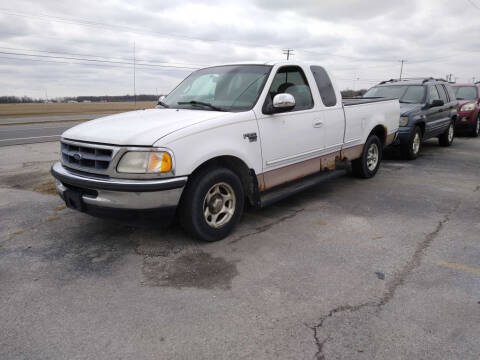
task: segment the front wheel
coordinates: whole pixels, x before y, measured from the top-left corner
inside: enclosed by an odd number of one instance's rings
[[[244,193],[241,181],[237,175],[232,171],[226,168],[206,168],[194,175],[185,188],[180,205],[179,212],[179,221],[183,228],[192,236],[201,240],[210,242],[219,240],[229,235],[239,220],[243,211],[244,205]]]
[[[362,156],[358,159],[352,161],[352,168],[353,172],[357,177],[364,178],[370,178],[374,176],[378,170],[382,157],[382,144],[379,138],[375,135],[370,135],[365,144],[363,149]]]
[[[401,149],[403,157],[404,158],[408,160],[413,160],[417,158],[419,154],[421,146],[422,132],[422,131],[419,126],[416,126],[409,140],[404,144],[402,144]]]
[[[451,146],[452,142],[453,144],[454,136],[454,123],[452,122],[450,122],[449,126],[445,132],[439,137],[439,142],[440,146],[446,147]]]

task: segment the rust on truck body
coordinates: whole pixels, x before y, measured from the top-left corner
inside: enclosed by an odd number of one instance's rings
[[[304,177],[321,171],[336,170],[336,163],[343,160],[348,160],[350,161],[359,158],[362,154],[364,145],[362,144],[341,150],[303,161],[266,172],[258,175],[257,178],[259,188],[259,192],[263,192],[272,188]]]

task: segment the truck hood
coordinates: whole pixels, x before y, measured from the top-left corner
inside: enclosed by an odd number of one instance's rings
[[[73,127],[63,133],[62,137],[67,139],[116,145],[126,145],[151,146],[159,139],[171,133],[189,126],[228,114],[223,112],[200,110],[176,109],[147,109],[111,115],[86,122]]]
[[[422,110],[423,104],[414,104],[404,103],[400,103],[400,108],[401,116],[405,116],[410,114],[411,113]]]

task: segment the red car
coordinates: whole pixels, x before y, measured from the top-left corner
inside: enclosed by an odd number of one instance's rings
[[[452,84],[458,103],[458,119],[456,123],[456,130],[467,131],[471,136],[476,137],[479,135],[480,129],[480,86],[479,82],[474,84]]]

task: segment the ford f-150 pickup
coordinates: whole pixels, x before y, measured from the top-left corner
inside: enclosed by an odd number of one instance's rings
[[[290,61],[281,62],[237,64],[209,67],[193,72],[167,96],[160,100],[156,108],[108,116],[80,124],[64,132],[61,139],[61,161],[54,164],[51,170],[58,191],[68,207],[97,216],[128,215],[154,216],[155,221],[160,221],[157,214],[176,214],[183,228],[193,236],[206,241],[218,240],[228,235],[240,219],[246,201],[257,207],[262,207],[344,172],[351,165],[352,172],[362,178],[375,176],[381,161],[383,148],[395,140],[399,124],[399,103],[397,99],[342,99],[339,88],[328,71],[320,65]]]

